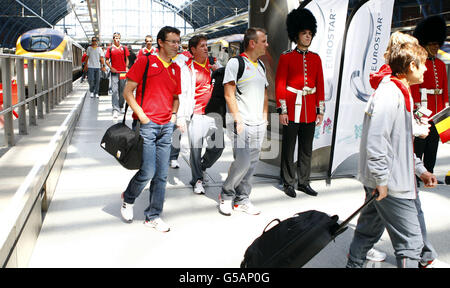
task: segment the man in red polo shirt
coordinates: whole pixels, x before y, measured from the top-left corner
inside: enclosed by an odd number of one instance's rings
[[[213,86],[211,83],[211,67],[208,57],[207,37],[204,35],[196,35],[191,38],[188,43],[189,49],[193,56],[186,63],[191,75],[191,98],[189,102],[190,107],[186,107],[185,118],[191,119],[188,130],[190,146],[190,163],[192,175],[191,185],[193,186],[193,192],[197,194],[204,194],[205,190],[203,186],[204,182],[204,172],[216,162],[223,152],[223,135],[221,125],[217,125],[215,118],[205,114],[205,109],[212,95]],[[207,140],[207,146],[204,155],[202,156],[202,150],[205,140]]]
[[[171,229],[160,217],[163,207],[168,169],[172,135],[174,128],[179,103],[178,96],[181,92],[180,67],[171,60],[177,53],[180,42],[180,31],[173,27],[166,26],[161,29],[156,37],[159,48],[158,54],[139,58],[127,74],[128,81],[124,90],[125,99],[133,111],[133,127],[140,123],[140,134],[144,138],[143,161],[140,169],[130,181],[126,190],[123,194],[123,201],[121,211],[123,219],[127,222],[131,222],[133,218],[133,203],[151,179],[149,205],[145,212],[145,225],[165,233]],[[145,95],[142,95],[142,89],[143,81],[145,81]],[[147,78],[143,79],[146,69],[148,69]],[[132,93],[136,89],[136,100]],[[140,105],[142,97],[144,97],[142,106]]]
[[[137,57],[140,58],[138,57],[144,56],[149,53],[152,54],[157,54],[158,52],[157,48],[153,47],[152,44],[153,43],[153,39],[151,35],[147,35],[145,38],[145,47],[144,47],[140,49]]]
[[[125,46],[120,44],[121,37],[120,33],[116,32],[113,35],[113,43],[109,49],[108,47],[105,57],[107,59],[106,63],[111,71],[111,80],[112,100],[113,118],[116,119],[120,111],[123,113],[124,100],[123,95],[123,90],[125,86],[126,80],[124,76],[128,69],[129,62],[128,57],[130,54],[128,48]]]

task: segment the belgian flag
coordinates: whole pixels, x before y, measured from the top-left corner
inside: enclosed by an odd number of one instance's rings
[[[450,107],[447,107],[435,115],[432,119],[435,124],[435,126],[443,144],[450,140]]]

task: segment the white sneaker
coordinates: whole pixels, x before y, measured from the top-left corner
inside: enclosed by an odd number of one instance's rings
[[[254,206],[251,202],[247,202],[249,203],[239,204],[237,204],[233,205],[233,210],[237,211],[241,211],[251,215],[259,215],[261,211]]]
[[[432,260],[434,261],[429,261],[426,263],[420,262],[419,265],[420,268],[450,268],[450,265],[437,259]]]
[[[118,117],[118,112],[119,111],[115,110],[113,112],[113,119],[117,119]]]
[[[120,114],[125,114],[125,109],[124,108],[120,108]]]
[[[133,208],[134,204],[130,204],[123,201],[122,204],[120,212],[121,212],[122,218],[123,218],[125,222],[131,223],[133,220]],[[123,193],[122,195],[122,200],[123,198]]]
[[[160,217],[153,219],[149,220],[145,220],[144,225],[148,227],[153,228],[160,232],[166,232],[170,231],[170,226],[165,223]]]
[[[176,169],[180,168],[180,166],[179,162],[175,159],[176,160],[171,160],[170,163],[170,167],[174,169]]]
[[[370,261],[377,262],[381,262],[385,260],[387,255],[386,254],[386,253],[379,251],[374,248],[372,248],[367,252],[366,259]]]
[[[232,212],[232,200],[226,200],[222,199],[221,195],[219,195],[219,212],[224,215],[226,216],[230,216]]]
[[[90,98],[94,98],[94,93],[91,92],[90,94]]]
[[[205,189],[204,189],[202,180],[198,180],[195,185],[193,191],[196,194],[205,194]]]
[[[99,98],[99,95],[97,94],[94,95],[96,96],[94,97]]]

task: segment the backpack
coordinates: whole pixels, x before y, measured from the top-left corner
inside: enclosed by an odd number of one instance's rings
[[[223,80],[225,71],[225,67],[222,67],[213,72],[211,79],[211,84],[213,85],[213,89],[211,97],[205,109],[205,114],[214,113],[218,114],[222,117],[223,125],[224,129],[226,126],[226,101],[224,95],[224,91]],[[245,67],[245,63],[241,55],[233,57],[238,59],[239,66],[237,75],[236,80],[236,84],[242,76],[244,72]],[[265,67],[261,60],[258,59],[258,62],[261,66],[265,73]],[[237,85],[236,86],[236,90],[238,94],[242,94]]]

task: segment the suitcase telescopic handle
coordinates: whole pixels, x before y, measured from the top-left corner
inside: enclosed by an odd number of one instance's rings
[[[338,235],[343,232],[348,224],[356,215],[360,213],[362,209],[363,209],[368,205],[373,202],[377,197],[378,199],[379,193],[377,189],[368,200],[358,209],[351,215],[345,220],[341,223],[334,234],[337,235]]]

